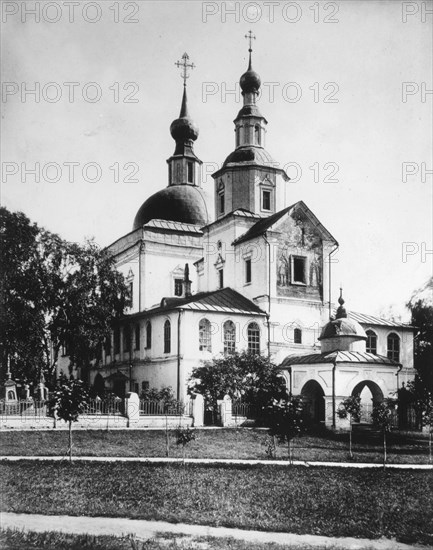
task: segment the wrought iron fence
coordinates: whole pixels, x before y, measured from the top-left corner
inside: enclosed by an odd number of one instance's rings
[[[119,398],[115,398],[105,399],[96,398],[94,399],[89,399],[85,408],[82,414],[91,415],[122,415],[124,409],[123,404],[123,400]]]
[[[0,415],[4,418],[10,416],[18,416],[28,418],[44,418],[49,416],[49,409],[47,401],[39,400],[28,399],[24,400],[20,400],[13,402],[7,402],[4,400],[0,400]]]
[[[170,401],[166,402],[162,401],[158,401],[140,400],[140,415],[159,416],[174,416],[187,415],[192,416],[192,403],[190,400],[186,403],[179,401]]]
[[[238,416],[245,417],[248,419],[256,419],[263,415],[263,411],[256,405],[245,403],[238,400],[233,400],[232,405],[232,416]]]

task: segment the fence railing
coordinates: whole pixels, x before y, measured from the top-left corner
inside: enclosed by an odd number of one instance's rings
[[[119,398],[101,399],[96,398],[94,399],[89,399],[86,407],[83,414],[92,415],[122,415],[124,409],[123,404],[123,400]]]
[[[4,418],[10,416],[19,416],[29,418],[33,418],[35,417],[40,418],[49,416],[49,411],[48,402],[44,401],[28,399],[29,400],[20,400],[13,402],[5,402],[4,400],[0,400],[0,415]]]
[[[263,411],[258,406],[240,402],[242,401],[233,400],[232,405],[232,416],[238,416],[245,417],[248,419],[256,419],[261,416],[263,416]]]
[[[171,401],[167,402],[161,401],[156,401],[140,400],[140,415],[157,416],[176,416],[185,415],[192,416],[192,400],[186,403],[179,401]]]

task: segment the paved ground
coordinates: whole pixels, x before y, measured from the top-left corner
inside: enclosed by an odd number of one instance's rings
[[[177,463],[206,464],[248,465],[274,465],[290,467],[290,462],[286,460],[258,460],[236,459],[216,459],[180,458],[152,457],[112,457],[90,456],[74,456],[72,461],[111,462],[130,462],[153,463]],[[334,462],[319,462],[293,461],[293,465],[308,467],[319,467],[368,468],[373,468],[378,469],[383,468],[383,464],[377,463],[356,463]],[[69,460],[64,456],[0,456],[0,461],[10,461],[12,462],[21,460],[38,461],[60,461]],[[433,464],[387,464],[385,468],[400,469],[423,470],[433,470]]]
[[[142,540],[154,538],[160,533],[183,535],[191,537],[207,537],[224,538],[231,537],[235,539],[252,542],[268,543],[272,542],[283,545],[308,545],[308,548],[318,548],[325,549],[334,546],[350,550],[402,550],[427,549],[426,546],[405,544],[386,539],[373,540],[369,539],[358,539],[349,537],[341,538],[246,530],[183,524],[173,524],[166,522],[136,520],[121,518],[58,516],[49,516],[30,514],[2,513],[1,518],[1,527],[29,531],[43,532],[48,531],[60,531],[66,533],[98,535],[113,535],[117,536],[131,534]]]

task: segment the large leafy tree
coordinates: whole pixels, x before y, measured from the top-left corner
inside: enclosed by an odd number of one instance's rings
[[[269,358],[258,354],[246,352],[235,353],[216,359],[194,369],[189,380],[188,391],[189,395],[202,394],[211,410],[216,414],[217,408],[217,401],[227,395],[233,399],[241,399],[245,403],[252,404],[262,408],[270,404],[273,399],[280,399],[286,397],[286,389],[278,367],[271,362]]]
[[[113,321],[122,314],[127,297],[127,289],[122,275],[115,270],[114,261],[106,250],[102,250],[91,240],[82,245],[68,242],[34,224],[23,213],[12,213],[4,208],[0,208],[0,221],[2,268],[0,272],[2,346],[1,351],[3,377],[7,358],[11,358],[12,370],[15,378],[28,382],[36,381],[43,372],[47,382],[53,382],[57,362],[61,348],[65,346],[72,365],[85,369],[98,354],[104,340],[110,332]]]
[[[414,365],[417,373],[414,387],[413,389],[419,397],[424,397],[425,393],[433,395],[433,277],[431,277],[422,288],[418,289],[413,295],[407,305],[411,312],[411,322],[418,330],[414,343]]]

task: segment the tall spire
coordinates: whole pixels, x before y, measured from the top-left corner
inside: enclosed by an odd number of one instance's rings
[[[261,83],[260,77],[252,68],[252,40],[256,39],[251,30],[244,36],[249,42],[249,62],[247,71],[241,76],[240,80],[240,84],[244,98],[244,104],[255,103],[255,95],[258,94]]]

